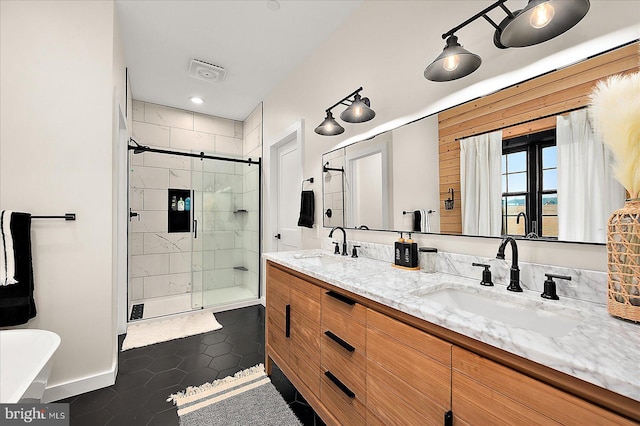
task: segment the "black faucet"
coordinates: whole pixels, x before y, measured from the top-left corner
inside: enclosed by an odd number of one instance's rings
[[[519,224],[521,215],[523,218],[524,216],[524,224],[525,230],[524,235],[526,236],[529,234],[528,229],[528,220],[527,216],[525,212],[519,212],[516,219],[516,224]]]
[[[512,252],[512,265],[510,271],[510,283],[506,290],[517,292],[522,292],[523,290],[521,287],[519,282],[520,270],[518,266],[518,253],[516,241],[511,237],[505,237],[502,241],[497,253],[496,258],[504,260],[505,258],[504,251],[507,243],[511,242]]]
[[[344,256],[348,256],[347,249],[346,233],[345,231],[342,227],[338,226],[333,228],[332,228],[329,234],[329,238],[332,238],[333,234],[336,229],[341,230],[343,234],[343,241],[342,245],[343,247],[341,255]]]

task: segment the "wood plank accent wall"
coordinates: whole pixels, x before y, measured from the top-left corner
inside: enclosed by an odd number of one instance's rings
[[[455,190],[455,209],[447,211],[441,208],[440,232],[451,234],[462,234],[460,186],[460,154],[459,139],[502,129],[504,139],[555,128],[557,115],[567,111],[588,105],[588,96],[596,82],[610,75],[621,73],[625,74],[640,71],[640,43],[634,43],[615,50],[510,87],[495,93],[466,103],[442,112],[438,115],[439,143],[440,206],[444,206],[444,202],[449,196],[449,187]]]

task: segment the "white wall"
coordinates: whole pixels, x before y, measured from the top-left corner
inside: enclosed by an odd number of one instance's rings
[[[555,39],[532,48],[497,50],[492,43],[493,30],[483,19],[473,23],[474,27],[486,26],[486,36],[464,38],[464,29],[459,34],[465,47],[483,57],[483,65],[474,74],[454,82],[442,83],[429,82],[423,76],[423,70],[442,50],[441,34],[479,11],[478,2],[456,2],[454,15],[450,2],[386,1],[365,1],[309,58],[285,79],[264,101],[264,137],[266,148],[277,141],[273,138],[299,119],[305,119],[303,175],[319,179],[321,175],[321,155],[345,140],[394,120],[428,110],[431,105],[456,92],[499,75],[499,82],[525,77],[521,71],[509,74],[528,64],[543,63],[543,67],[554,66],[551,60],[567,60],[567,55],[553,54],[630,26],[634,34],[624,41],[631,41],[637,37],[640,20],[640,3],[636,1],[592,1],[590,13],[572,30]],[[599,246],[521,242],[522,258],[527,261],[602,270],[606,269],[605,247]],[[361,94],[371,99],[371,106],[377,113],[375,120],[359,124],[344,124],[346,132],[336,138],[317,135],[312,131],[323,119],[325,109],[360,86],[365,87]],[[448,251],[493,256],[498,245],[498,241],[474,238],[435,236],[421,236],[418,241]],[[396,234],[348,231],[349,239],[392,243]],[[303,247],[320,247],[320,238],[327,235],[328,228],[302,229]],[[269,187],[269,150],[265,148],[265,187]],[[322,208],[316,208],[316,223],[321,223]],[[265,198],[266,216],[270,207],[268,193]],[[333,112],[336,117],[342,110],[338,108]],[[612,48],[599,44],[597,49]],[[265,235],[270,235],[271,229],[266,229]]]
[[[0,208],[57,216],[71,211],[77,214],[76,222],[57,220],[34,220],[32,224],[33,260],[37,314],[25,327],[52,330],[61,336],[61,344],[57,352],[45,399],[52,400],[113,383],[117,357],[113,271],[113,174],[114,110],[114,75],[123,75],[120,45],[114,52],[114,3],[109,1],[4,2],[0,3],[0,83],[2,87],[0,106]],[[114,60],[120,64],[114,71]]]

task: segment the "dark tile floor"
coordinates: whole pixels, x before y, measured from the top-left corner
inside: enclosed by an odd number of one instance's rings
[[[265,312],[263,306],[259,305],[215,314],[216,318],[223,326],[221,330],[134,349],[119,353],[119,370],[115,385],[59,401],[70,403],[71,426],[98,426],[179,425],[174,404],[165,401],[170,394],[183,390],[188,386],[195,386],[231,375],[241,370],[264,362],[264,328]],[[278,368],[273,369],[271,380],[304,425],[324,425],[319,418]],[[124,337],[120,336],[120,346]]]

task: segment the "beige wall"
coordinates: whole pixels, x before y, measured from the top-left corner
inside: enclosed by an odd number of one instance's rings
[[[304,123],[304,145],[303,176],[321,178],[321,155],[345,140],[394,120],[428,110],[430,106],[459,91],[473,89],[472,85],[497,76],[496,82],[507,84],[510,79],[526,77],[519,68],[531,64],[541,64],[535,71],[554,66],[548,59],[565,60],[571,56],[554,54],[624,28],[632,28],[634,33],[627,41],[637,38],[639,19],[639,3],[623,1],[593,1],[590,12],[579,26],[558,38],[538,46],[521,49],[498,50],[491,43],[491,27],[486,28],[486,38],[482,40],[466,40],[466,47],[484,58],[482,67],[470,76],[453,82],[437,83],[426,81],[422,74],[424,69],[440,52],[443,45],[439,34],[459,23],[460,19],[448,18],[450,22],[433,22],[434,16],[451,16],[445,13],[451,2],[383,1],[365,1],[340,27],[264,100],[265,187],[270,188],[270,147],[287,127],[302,119]],[[605,248],[601,246],[521,242],[521,258],[528,261],[601,270],[606,269]],[[325,109],[360,86],[365,87],[361,95],[369,97],[377,116],[372,122],[345,125],[345,133],[336,137],[326,137],[314,134],[313,130],[323,119]],[[495,254],[499,241],[474,238],[435,236],[422,236],[417,239],[422,244],[435,246],[445,251],[491,256]],[[348,239],[392,243],[396,237],[393,233],[348,231]],[[302,228],[303,248],[320,247],[320,238],[328,235],[328,229],[316,226],[312,229]],[[471,16],[478,11],[478,2],[456,2],[456,17]],[[268,193],[265,199],[265,233],[267,237],[273,233],[269,227],[270,205]],[[316,209],[316,223],[322,223],[322,206]],[[489,25],[480,21],[471,25]],[[335,109],[334,117],[343,110]],[[598,44],[596,49],[603,49],[603,44]],[[430,43],[435,39],[438,47]]]
[[[76,222],[57,220],[34,220],[32,224],[32,248],[37,316],[24,327],[55,331],[61,338],[45,399],[55,399],[113,383],[116,363],[115,297],[113,273],[113,186],[114,98],[114,84],[123,89],[123,82],[115,83],[114,76],[124,76],[121,47],[117,41],[114,51],[114,3],[110,1],[79,2],[75,1],[35,2],[1,1],[0,6],[0,83],[2,87],[0,109],[0,208],[57,216],[71,211],[77,214]],[[120,65],[114,69],[114,60]]]

